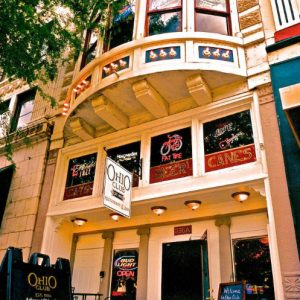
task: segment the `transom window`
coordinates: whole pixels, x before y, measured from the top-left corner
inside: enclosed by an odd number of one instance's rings
[[[204,32],[219,33],[225,35],[231,34],[230,25],[230,13],[228,0],[196,0],[195,5],[195,31]]]
[[[148,3],[146,27],[147,27],[147,35],[153,35],[172,32],[178,32],[182,30],[182,0],[149,0]]]

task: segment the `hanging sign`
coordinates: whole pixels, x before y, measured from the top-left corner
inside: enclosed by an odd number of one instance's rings
[[[128,299],[135,300],[136,298],[137,279],[138,263],[138,253],[137,249],[124,249],[120,250],[115,250],[114,253],[113,263],[112,270],[111,293],[111,299]]]
[[[151,140],[151,151],[150,174],[150,183],[162,182],[163,181],[175,179],[183,177],[190,176],[193,174],[192,161],[191,132],[191,127],[186,128],[153,137]]]
[[[131,200],[132,178],[132,174],[127,170],[108,157],[107,157],[106,161],[106,165],[104,183],[103,204],[107,207],[126,217],[130,217],[131,211]]]
[[[244,164],[256,161],[256,156],[250,115],[250,111],[248,110],[209,122],[204,124],[204,139],[205,161],[205,171],[208,172]]]

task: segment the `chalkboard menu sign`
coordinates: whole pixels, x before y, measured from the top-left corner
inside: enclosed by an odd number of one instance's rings
[[[115,250],[114,253],[112,272],[111,291],[111,299],[114,300],[120,299],[118,300],[128,299],[135,300],[136,298],[137,279],[138,265],[138,249],[123,249],[121,250]]]
[[[140,142],[135,142],[129,144],[107,150],[107,155],[116,162],[122,166],[127,170],[132,173],[133,177],[132,186],[134,187],[138,186],[139,180],[139,175],[140,153]]]
[[[91,154],[72,159],[70,159],[68,169],[66,185],[63,199],[66,200],[77,198],[85,196],[92,195],[93,191],[94,178],[95,174],[95,170],[97,157],[97,153]]]
[[[256,156],[253,135],[251,120],[250,115],[250,111],[247,110],[242,112],[218,119],[204,124],[204,139],[205,161],[205,168],[206,172],[217,170],[253,162],[256,160]]]
[[[245,290],[244,283],[242,282],[233,282],[229,283],[220,283],[219,287],[218,300],[245,300]]]
[[[193,174],[192,163],[191,127],[182,129],[156,136],[151,139],[151,150],[150,173],[150,183],[154,183],[183,177],[187,176],[191,176]]]

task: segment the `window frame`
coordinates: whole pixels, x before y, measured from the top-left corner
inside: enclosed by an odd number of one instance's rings
[[[135,25],[135,21],[137,12],[132,10],[134,16],[133,19],[132,29],[132,33],[130,41],[125,42],[111,48],[111,41],[113,40],[111,37],[111,35],[117,27],[117,26],[114,25],[114,18],[118,15],[114,14],[110,8],[109,12],[107,25],[105,29],[105,33],[103,39],[102,53],[105,53],[115,48],[131,41],[134,39]],[[134,6],[136,6],[136,5],[135,1],[133,6],[132,4],[133,1],[129,1],[129,4],[127,4],[124,8],[129,5],[131,8]]]
[[[154,10],[150,10],[150,1],[152,0],[147,0],[146,12],[145,31],[145,36],[151,36],[149,33],[149,20],[150,16],[156,14],[160,13],[160,14],[176,12],[180,12],[181,20],[181,30],[178,32],[182,32],[183,30],[183,26],[182,22],[183,16],[183,0],[180,0],[181,4],[182,5],[170,8],[158,9]]]
[[[92,51],[97,51],[98,41],[100,39],[96,38],[98,39],[93,43],[91,44],[90,42],[92,37],[93,31],[96,29],[92,28],[94,29],[88,29],[86,32],[85,40],[82,55],[80,66],[80,70],[81,70],[91,61],[87,62],[87,59],[90,53],[94,52]],[[99,18],[99,20],[94,21],[97,22],[101,19]],[[96,53],[95,58],[97,55]]]
[[[201,31],[197,31],[196,28],[196,15],[197,13],[201,13],[212,16],[220,16],[225,18],[227,23],[227,34],[228,36],[232,36],[232,28],[231,15],[230,2],[229,0],[225,0],[226,6],[226,11],[215,10],[211,9],[197,7],[197,0],[194,0],[194,32],[203,32]],[[212,33],[214,32],[210,32],[208,33]]]

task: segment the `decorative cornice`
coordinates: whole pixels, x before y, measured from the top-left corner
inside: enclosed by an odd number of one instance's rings
[[[14,148],[16,148],[24,146],[24,138],[28,139],[28,143],[32,143],[37,140],[41,140],[43,138],[50,138],[52,130],[52,125],[47,122],[48,121],[45,121],[31,125],[12,133],[8,136]],[[0,153],[3,153],[4,151],[5,142],[5,138],[1,138],[0,141]]]
[[[13,81],[12,82],[6,81],[3,82],[3,86],[0,85],[0,97],[3,97],[8,94],[15,92],[16,90],[21,88],[27,84],[27,83],[19,79]]]

